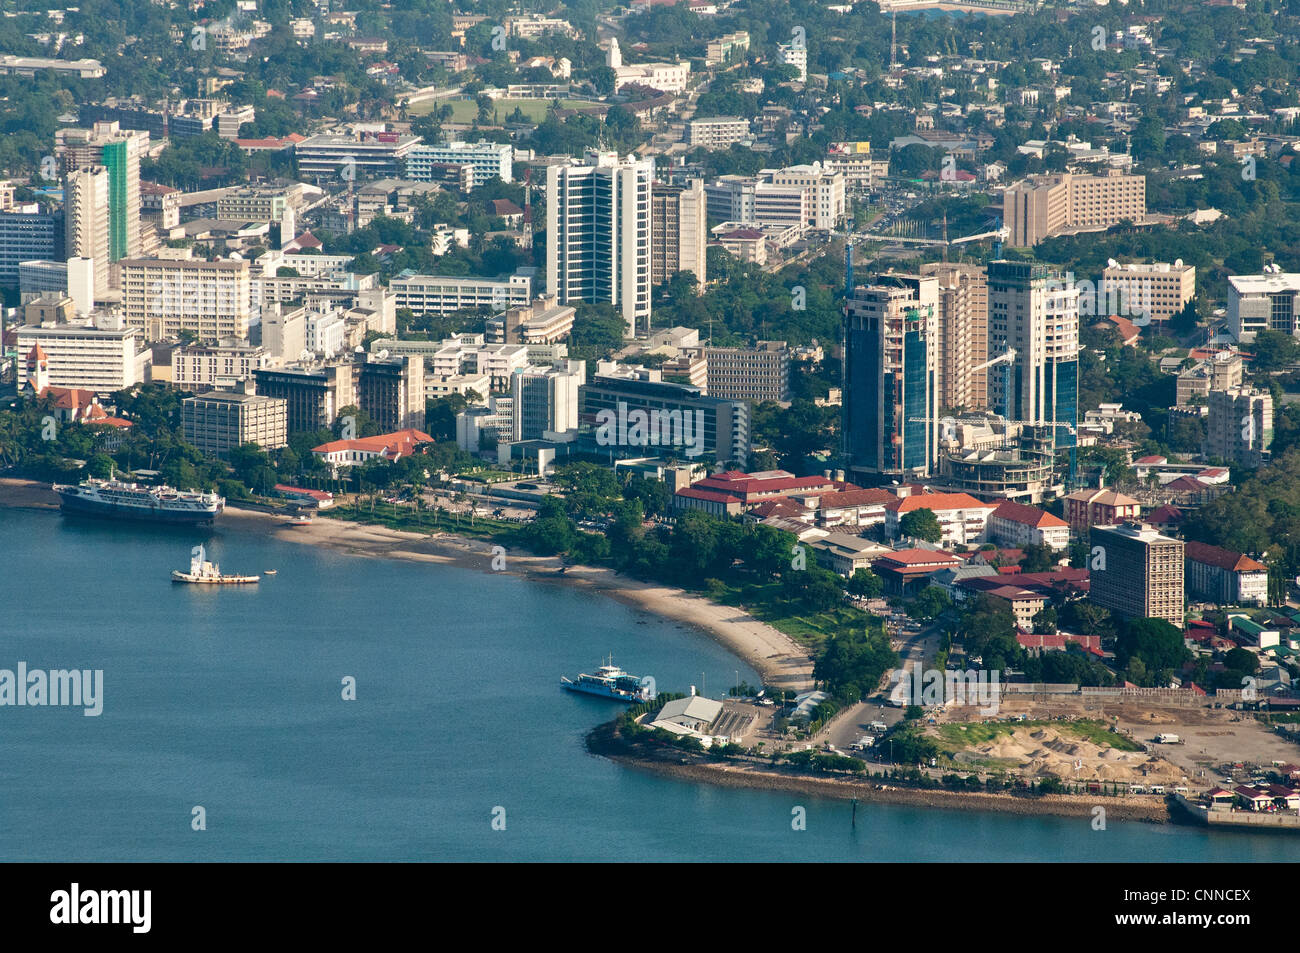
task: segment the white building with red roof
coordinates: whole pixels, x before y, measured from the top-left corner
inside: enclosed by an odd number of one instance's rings
[[[313,453],[335,469],[361,464],[380,458],[394,462],[402,457],[412,455],[418,445],[433,442],[434,438],[419,430],[407,429],[386,434],[348,440],[336,440],[311,448]]]
[[[1069,545],[1069,526],[1065,521],[1037,507],[1010,501],[1002,501],[989,517],[987,527],[988,539],[1004,547],[1045,546],[1057,552],[1065,551]]]
[[[1228,549],[1194,541],[1187,541],[1184,546],[1186,587],[1190,594],[1221,605],[1266,605],[1268,596],[1268,568],[1260,562],[1242,554]]]
[[[1000,504],[982,502],[966,493],[934,493],[922,492],[909,495],[885,504],[885,532],[891,539],[901,536],[901,519],[909,513],[924,509],[932,511],[938,519],[942,532],[941,542],[945,547],[966,546],[985,541],[989,517]]]

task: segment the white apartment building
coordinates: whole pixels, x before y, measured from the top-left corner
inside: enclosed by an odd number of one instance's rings
[[[627,323],[626,337],[633,337],[639,325],[648,328],[651,309],[651,200],[654,159],[620,158],[617,153],[588,150],[584,160],[547,167],[547,272],[549,289],[563,305],[580,301],[611,303]]]
[[[1008,500],[1002,503],[988,516],[987,533],[989,540],[1005,547],[1020,548],[1027,546],[1045,546],[1056,552],[1063,552],[1069,547],[1069,525],[1063,520],[1036,507]]]
[[[147,380],[151,351],[144,346],[143,336],[138,328],[101,328],[80,324],[60,324],[51,326],[24,326],[17,328],[17,349],[20,354],[26,354],[37,345],[48,357],[48,385],[58,387],[78,388],[104,394],[130,387]]]
[[[396,297],[396,308],[406,308],[417,314],[447,314],[479,308],[491,308],[494,312],[527,305],[532,301],[533,275],[522,270],[512,275],[493,279],[462,276],[405,275],[393,278],[388,288]]]
[[[1273,436],[1273,402],[1271,392],[1247,385],[1240,385],[1223,390],[1211,390],[1208,396],[1207,430],[1202,450],[1207,459],[1222,459],[1249,467],[1258,467],[1269,461]]]
[[[64,250],[67,257],[87,258],[93,261],[94,280],[96,289],[107,289],[109,285],[109,174],[106,168],[97,164],[71,170],[65,177],[65,219]]]
[[[708,240],[706,202],[702,180],[695,179],[684,185],[666,185],[655,182],[652,188],[651,255],[651,277],[654,284],[662,284],[678,273],[688,271],[693,273],[697,281],[697,289],[702,290],[707,278],[707,244]]]
[[[776,170],[767,168],[754,177],[729,175],[705,186],[708,215],[726,222],[756,225],[774,224],[785,225],[797,224],[802,229],[833,230],[844,221],[848,212],[844,174],[817,163]]]
[[[783,64],[793,66],[798,70],[798,79],[802,82],[807,81],[807,47],[802,44],[781,44],[778,48],[779,61]]]
[[[449,165],[469,166],[472,186],[480,186],[495,177],[505,182],[512,182],[513,145],[486,141],[475,143],[455,141],[442,145],[418,144],[406,153],[405,178],[418,181],[435,181],[434,166]]]
[[[569,362],[563,367],[525,367],[511,375],[512,441],[541,439],[556,440],[576,434],[578,427],[579,387],[586,383],[585,362]]]
[[[122,309],[126,324],[144,330],[146,340],[153,341],[179,337],[182,331],[192,332],[200,342],[213,343],[228,339],[247,340],[251,305],[251,283],[249,262],[245,260],[219,260],[213,262],[183,259],[125,259],[121,261]]]
[[[736,117],[711,117],[699,119],[693,119],[686,124],[685,143],[690,146],[712,150],[728,148],[732,144],[751,138],[750,123],[748,119]]]

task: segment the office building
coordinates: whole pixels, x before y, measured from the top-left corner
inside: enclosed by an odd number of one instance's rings
[[[1244,361],[1239,353],[1224,350],[1217,353],[1210,359],[1199,361],[1192,366],[1178,372],[1176,383],[1176,407],[1185,407],[1195,404],[1208,403],[1210,391],[1224,391],[1242,384],[1244,379]]]
[[[683,459],[712,458],[715,462],[743,467],[749,455],[749,408],[745,401],[730,401],[702,394],[697,388],[679,384],[597,373],[579,392],[579,442],[582,450],[609,460],[655,455]]]
[[[108,393],[131,387],[148,379],[150,352],[145,346],[140,331],[135,328],[96,327],[83,324],[59,324],[52,326],[22,326],[16,329],[18,352],[24,354],[38,345],[48,357],[48,385],[80,389],[101,393]]]
[[[690,272],[695,276],[697,291],[702,292],[707,279],[706,253],[708,238],[706,205],[703,181],[693,179],[688,185],[667,185],[657,182],[652,187],[651,231],[650,246],[652,284],[659,285],[681,272]]]
[[[784,402],[790,399],[790,353],[785,341],[760,341],[753,347],[705,347],[707,392],[711,396],[729,400],[744,400],[760,403],[767,401]]]
[[[370,179],[384,177],[400,177],[404,174],[407,157],[420,141],[420,137],[392,132],[364,132],[354,135],[323,134],[309,137],[295,145],[299,174],[305,178],[322,179],[330,178],[341,181]]]
[[[1224,390],[1211,390],[1208,395],[1207,430],[1201,453],[1209,460],[1221,460],[1256,469],[1270,460],[1273,435],[1273,400],[1270,391],[1247,385],[1240,385]]]
[[[549,290],[564,304],[587,302],[612,304],[626,322],[626,337],[633,337],[639,327],[648,329],[651,310],[651,189],[654,159],[620,158],[617,153],[588,150],[585,160],[547,167],[547,274]]]
[[[1118,304],[1121,316],[1133,318],[1136,310],[1149,307],[1150,322],[1163,323],[1173,318],[1195,297],[1196,271],[1194,266],[1184,264],[1180,258],[1172,264],[1167,262],[1111,264],[1103,271],[1100,293],[1104,302]],[[1093,310],[1101,317],[1106,317],[1099,308]]]
[[[395,308],[407,308],[417,315],[430,314],[451,314],[456,312],[485,308],[497,313],[508,308],[528,306],[532,300],[533,274],[521,270],[513,275],[488,278],[464,276],[401,275],[390,280],[389,289],[395,296]]]
[[[1045,239],[1069,231],[1101,230],[1125,221],[1140,222],[1146,219],[1145,177],[1111,169],[1103,175],[1087,175],[1068,173],[1031,176],[1003,190],[1003,221],[1010,232],[1010,245],[1020,247],[1033,246]]]
[[[244,260],[207,261],[189,258],[172,259],[126,259],[120,263],[123,314],[128,325],[144,329],[146,340],[153,341],[179,337],[183,330],[192,333],[200,343],[215,343],[229,339],[246,340],[248,336],[251,300],[250,263]]]
[[[265,368],[254,371],[256,393],[264,396],[280,398],[286,401],[287,433],[312,432],[331,429],[343,408],[355,405],[353,385],[353,366],[349,363],[318,367]]]
[[[241,380],[250,379],[256,370],[270,365],[270,357],[264,347],[232,341],[211,345],[183,345],[171,350],[171,383],[180,389],[198,393],[215,389],[231,389]]]
[[[35,212],[0,212],[0,287],[19,288],[19,267],[22,262],[40,259],[53,259],[64,257],[63,220],[61,216]]]
[[[184,399],[181,408],[182,426],[186,441],[205,454],[223,456],[236,447],[253,442],[266,452],[287,446],[287,405],[285,400],[253,394],[228,392],[213,392]]]
[[[1124,618],[1157,618],[1166,620],[1181,631],[1184,625],[1184,542],[1161,535],[1149,525],[1128,522],[1115,526],[1093,526],[1089,538],[1091,549],[1089,600]]]
[[[576,309],[570,306],[556,304],[555,296],[542,296],[528,305],[509,309],[497,316],[487,320],[485,329],[487,342],[491,344],[551,344],[567,338],[572,330]]]
[[[1283,273],[1278,265],[1265,265],[1264,273],[1257,276],[1238,275],[1228,277],[1229,290],[1227,313],[1228,329],[1240,343],[1253,341],[1256,333],[1261,330],[1273,330],[1292,335],[1300,334],[1300,322],[1296,319],[1300,310],[1300,273]]]
[[[937,390],[938,340],[937,325],[938,279],[929,276],[889,274],[879,276],[875,284],[857,287],[845,305],[843,388],[843,440],[850,471],[867,475],[874,479],[928,476],[937,460],[938,416]]]
[[[1244,605],[1265,606],[1268,599],[1268,569],[1264,564],[1240,553],[1228,549],[1188,540],[1185,544],[1185,566],[1186,588],[1189,595],[1225,606]]]
[[[424,359],[413,356],[403,356],[384,359],[368,354],[354,362],[354,389],[357,406],[378,426],[386,430],[423,429],[425,417]]]
[[[946,263],[925,263],[920,270],[921,275],[938,279],[938,406],[957,410],[980,410],[988,406],[988,369],[981,368],[988,358],[988,296],[986,274],[982,265]]]
[[[579,389],[585,382],[585,363],[580,361],[567,362],[563,367],[526,367],[517,371],[511,376],[512,442],[524,440],[568,440],[576,436],[579,416]]]
[[[988,368],[989,407],[1023,423],[1045,427],[1053,435],[1056,448],[1077,445],[1079,290],[1044,265],[1024,262],[994,261],[987,265],[987,279],[989,358],[995,358],[1015,349],[1013,362]]]
[[[474,143],[455,141],[442,145],[418,144],[406,154],[405,178],[417,181],[438,181],[445,166],[466,166],[470,170],[469,188],[482,185],[496,177],[507,183],[513,181],[513,148],[510,144],[485,141]]]

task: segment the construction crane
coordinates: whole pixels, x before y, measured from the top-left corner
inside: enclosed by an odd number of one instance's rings
[[[1005,367],[1003,373],[1003,402],[1002,417],[1009,417],[1010,413],[1011,397],[1010,376],[1017,352],[1014,348],[1009,348],[1006,352],[975,367],[971,368],[970,372],[974,373],[1005,362]]]

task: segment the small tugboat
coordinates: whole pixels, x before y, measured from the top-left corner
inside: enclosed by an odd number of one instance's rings
[[[565,677],[561,677],[561,687],[569,691],[587,694],[629,703],[647,702],[652,699],[653,678],[644,679],[628,673],[612,664],[612,655],[607,664],[598,667],[595,674],[580,673],[575,681]]]
[[[260,575],[225,575],[221,573],[219,565],[205,560],[203,546],[197,546],[194,550],[189,572],[175,571],[171,572],[171,578],[174,583],[181,583],[215,585],[233,585],[259,583]]]

